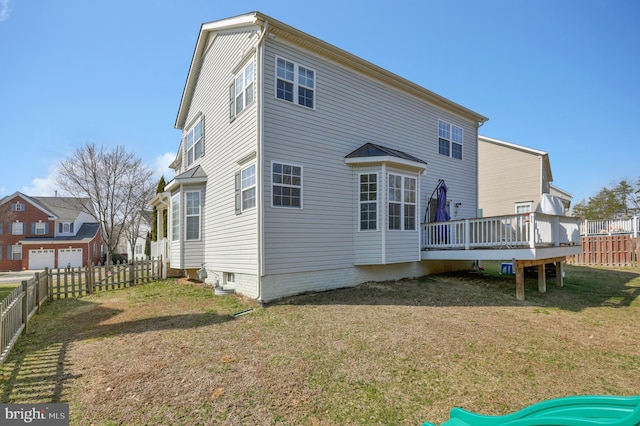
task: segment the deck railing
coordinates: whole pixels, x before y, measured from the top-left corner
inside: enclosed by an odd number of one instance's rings
[[[573,217],[549,215],[540,213],[527,213],[523,214],[499,216],[422,224],[422,248],[427,249],[451,249],[466,250],[482,248],[532,248],[546,246],[556,246],[580,243],[580,230],[581,219]]]
[[[637,238],[640,231],[640,216],[633,216],[635,217],[624,219],[587,220],[582,221],[580,225],[580,234],[585,236],[589,235],[607,235],[630,234]]]

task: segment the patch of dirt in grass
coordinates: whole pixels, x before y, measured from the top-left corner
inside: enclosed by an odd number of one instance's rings
[[[640,312],[638,306],[604,307],[568,289],[549,285],[547,294],[537,294],[537,282],[527,282],[526,302],[516,302],[513,278],[464,273],[431,276],[418,279],[365,284],[352,288],[296,296],[262,307],[238,296],[214,296],[211,289],[195,283],[160,283],[100,294],[68,303],[54,315],[40,314],[2,369],[2,402],[70,402],[72,425],[147,424],[188,425],[289,424],[334,425],[351,424],[420,424],[425,421],[444,422],[453,405],[487,414],[504,414],[545,399],[576,394],[635,394],[640,387],[640,350],[635,339]],[[41,389],[32,374],[36,369],[43,383],[54,383]],[[253,308],[250,313],[234,318],[234,313]]]

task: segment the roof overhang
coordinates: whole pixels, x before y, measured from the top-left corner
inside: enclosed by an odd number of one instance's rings
[[[254,12],[247,14],[208,23],[202,24],[192,58],[174,128],[183,129],[202,63],[208,40],[210,35],[220,31],[225,31],[254,26],[257,31],[264,31],[266,26],[269,33],[314,52],[391,86],[451,112],[480,124],[487,122],[488,118],[431,91],[421,86],[339,48],[259,12]]]

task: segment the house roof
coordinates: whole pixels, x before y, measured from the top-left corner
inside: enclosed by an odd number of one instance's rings
[[[420,159],[404,152],[399,150],[394,149],[371,143],[366,143],[346,156],[344,158],[372,157],[379,156],[390,156],[413,161],[422,163],[427,164],[427,162]]]
[[[192,184],[203,183],[207,181],[207,176],[206,174],[200,165],[198,165],[174,177],[165,187],[165,191],[170,191],[178,185],[183,184]]]
[[[363,163],[371,163],[372,161],[379,162],[389,161],[421,169],[424,169],[427,162],[405,152],[391,148],[371,143],[367,143],[345,156],[345,162],[350,164]]]
[[[553,182],[553,178],[548,152],[515,144],[510,142],[492,138],[486,136],[478,135],[478,141],[485,142],[500,146],[507,148],[516,150],[524,152],[533,155],[541,157],[543,161],[543,163],[546,173],[548,173],[548,178],[549,182]]]
[[[84,223],[75,235],[51,238],[52,237],[27,237],[20,241],[23,244],[46,243],[51,243],[76,242],[80,241],[84,242],[88,242],[95,238],[100,229],[99,224],[97,223]]]
[[[55,213],[59,221],[72,221],[76,219],[81,212],[92,212],[90,199],[88,198],[64,197],[32,197],[30,198],[45,208]]]
[[[28,196],[18,191],[11,195],[7,196],[0,200],[1,205],[18,196],[42,211],[53,219],[61,221],[72,221],[76,219],[81,212],[87,212],[93,214],[93,210],[89,198],[71,197],[54,197]]]
[[[303,47],[316,53],[392,86],[396,89],[409,93],[425,101],[480,123],[486,122],[488,118],[477,113],[429,90],[365,60],[266,15],[256,11],[246,14],[202,24],[196,44],[183,92],[174,128],[183,129],[196,85],[210,33],[211,34],[241,28],[253,28],[260,33],[260,37],[256,37],[256,43],[258,47],[266,32]]]

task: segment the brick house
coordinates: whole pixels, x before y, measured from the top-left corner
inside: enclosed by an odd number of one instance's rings
[[[0,200],[1,211],[0,220],[0,271],[35,269],[86,266],[89,262],[98,263],[102,255],[102,242],[99,224],[93,216],[90,200],[86,198],[64,197],[31,197],[17,192]]]

